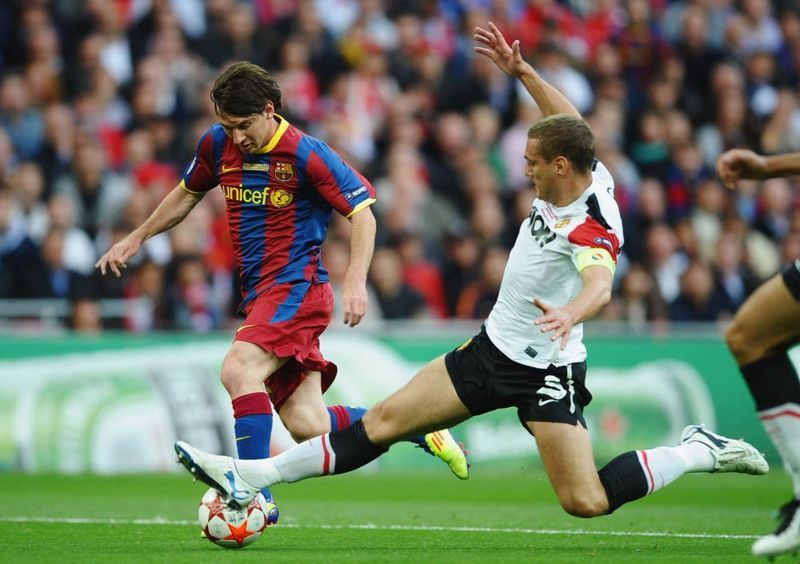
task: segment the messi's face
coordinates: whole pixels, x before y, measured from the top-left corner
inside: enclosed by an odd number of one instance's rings
[[[217,113],[218,121],[222,126],[227,136],[231,138],[236,147],[244,153],[253,153],[264,147],[275,132],[274,109],[270,101],[263,112],[244,116],[233,116],[221,112]]]

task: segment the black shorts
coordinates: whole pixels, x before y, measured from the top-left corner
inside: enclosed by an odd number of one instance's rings
[[[445,364],[458,396],[473,415],[477,415],[506,407],[516,407],[521,422],[538,421],[587,425],[583,416],[583,409],[593,398],[585,386],[586,362],[579,362],[557,367],[551,364],[548,368],[535,368],[515,362],[507,357],[491,342],[483,327],[479,334],[466,343],[445,355]]]
[[[800,301],[800,257],[782,271],[782,277],[785,284],[792,295],[796,300]]]

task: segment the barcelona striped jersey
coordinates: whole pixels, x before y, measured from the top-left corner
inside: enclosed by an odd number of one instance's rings
[[[235,146],[220,124],[215,124],[206,131],[198,143],[196,155],[183,174],[181,187],[193,194],[201,194],[219,186],[226,198],[227,214],[235,255],[240,271],[242,297],[241,310],[260,293],[278,284],[297,284],[299,291],[313,284],[330,280],[320,258],[320,250],[325,238],[332,210],[348,217],[375,202],[376,194],[374,187],[324,142],[306,134],[276,114],[279,125],[277,131],[264,147],[252,154],[244,153]]]

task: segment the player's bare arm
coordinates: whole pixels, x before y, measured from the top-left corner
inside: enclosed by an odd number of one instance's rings
[[[142,225],[137,228],[120,241],[111,247],[96,263],[95,267],[100,269],[102,275],[106,274],[107,269],[114,273],[116,277],[121,277],[121,270],[126,268],[128,260],[138,252],[145,241],[155,235],[171,228],[181,222],[202,198],[202,194],[191,193],[179,185],[170,192]]]
[[[553,332],[551,340],[561,339],[560,346],[562,350],[566,347],[572,327],[593,317],[610,301],[613,275],[611,271],[604,266],[588,266],[581,271],[581,277],[583,284],[583,288],[573,300],[561,307],[557,307],[544,303],[538,298],[534,298],[534,304],[544,312],[534,323],[538,326],[542,332]]]
[[[351,224],[350,258],[348,268],[344,279],[342,295],[344,314],[344,323],[352,327],[356,326],[366,313],[367,301],[366,281],[370,263],[373,254],[376,231],[376,222],[369,205],[348,217]]]
[[[800,152],[789,153],[781,155],[764,156],[747,149],[731,149],[722,154],[717,161],[717,172],[724,185],[730,189],[735,189],[737,180],[746,179],[761,179],[778,177],[796,174],[800,174]]]
[[[504,72],[520,80],[539,107],[545,116],[563,113],[581,117],[580,113],[565,96],[541,77],[531,65],[524,61],[521,54],[519,40],[514,41],[510,46],[498,28],[492,22],[488,22],[488,30],[476,26],[474,33],[474,39],[485,46],[474,46],[474,51],[489,58]]]

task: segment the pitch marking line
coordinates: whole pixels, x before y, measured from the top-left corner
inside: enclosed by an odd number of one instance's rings
[[[344,525],[304,525],[289,523],[281,523],[278,528],[341,530],[365,530],[426,531],[497,533],[505,533],[535,535],[554,535],[577,536],[589,535],[600,536],[673,538],[698,539],[752,540],[760,537],[756,535],[697,533],[678,533],[651,531],[612,531],[577,529],[562,530],[554,529],[504,528],[456,526],[427,526],[362,524]],[[109,524],[124,525],[197,525],[195,520],[174,520],[158,517],[150,519],[110,519],[29,517],[21,516],[19,517],[0,517],[0,522],[17,523]]]

